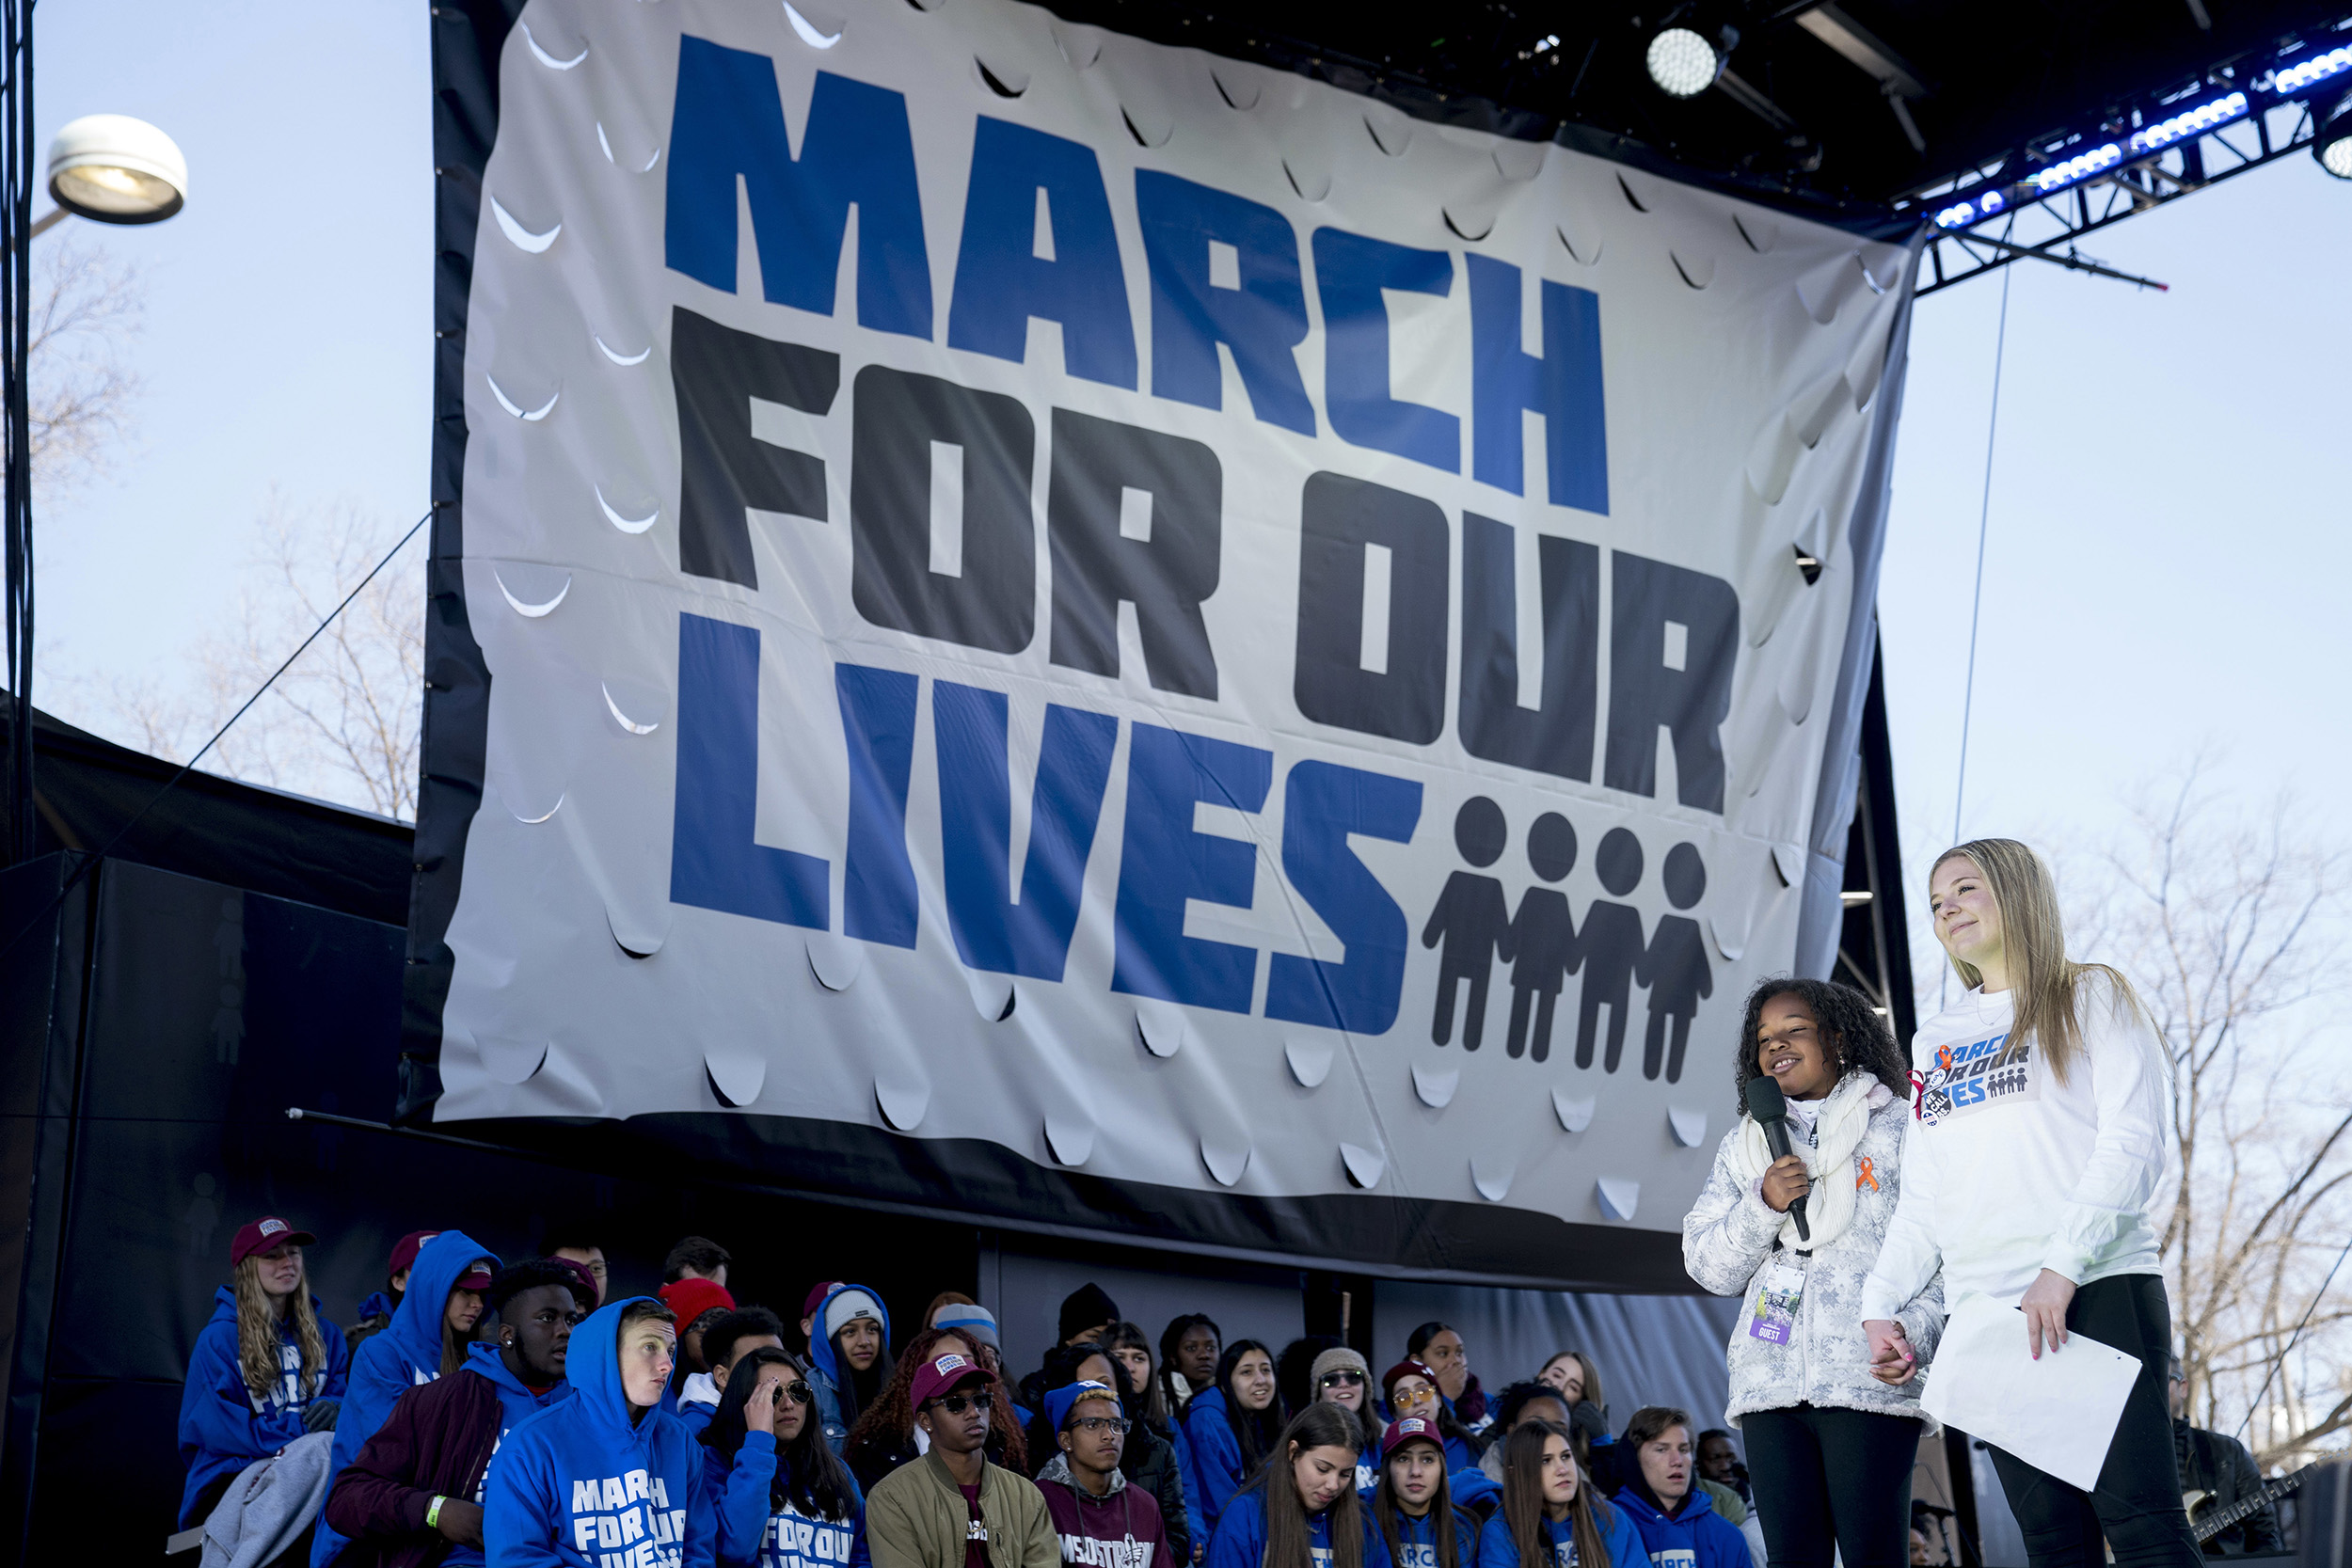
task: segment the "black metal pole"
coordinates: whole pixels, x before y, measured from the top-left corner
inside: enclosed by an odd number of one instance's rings
[[[8,863],[30,860],[37,850],[32,731],[35,633],[34,551],[28,389],[31,210],[35,158],[32,0],[6,0],[4,19],[0,19],[0,50],[5,50],[5,77],[0,80],[0,451],[5,456],[5,488],[0,490],[0,514],[5,514],[7,669],[10,704],[8,803]]]

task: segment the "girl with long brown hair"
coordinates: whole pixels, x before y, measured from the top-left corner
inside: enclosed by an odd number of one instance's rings
[[[1481,1531],[1477,1559],[1479,1568],[1647,1568],[1648,1559],[1629,1520],[1588,1485],[1580,1441],[1557,1422],[1540,1419],[1523,1422],[1503,1438],[1503,1501]]]
[[[1345,1408],[1327,1402],[1309,1405],[1288,1423],[1250,1482],[1225,1501],[1205,1560],[1205,1568],[1365,1568],[1367,1558],[1378,1548],[1368,1528],[1369,1518],[1355,1486],[1355,1468],[1363,1440],[1360,1425]]]
[[[1948,848],[1931,867],[1928,903],[1936,935],[1967,990],[1919,1029],[1912,1044],[1913,1118],[1905,1148],[1900,1201],[1859,1304],[1876,1364],[1908,1366],[1914,1352],[1896,1314],[1940,1268],[1950,1310],[1980,1298],[2021,1309],[2030,1355],[2058,1353],[2075,1332],[2137,1358],[2141,1367],[2090,1493],[1994,1448],[1993,1460],[2035,1565],[2100,1561],[2103,1539],[2119,1568],[2185,1568],[2203,1560],[2182,1508],[2167,1397],[2169,1315],[2150,1208],[2172,1147],[2167,1055],[2130,983],[2113,968],[2069,958],[2055,880],[2039,854],[2013,839],[1979,839]]]
[[[232,1283],[217,1290],[214,1313],[196,1341],[184,1384],[178,1430],[180,1454],[189,1472],[178,1521],[183,1530],[202,1521],[237,1474],[309,1433],[335,1426],[349,1373],[344,1337],[309,1292],[302,1247],[316,1238],[272,1215],[244,1226],[231,1242]]]

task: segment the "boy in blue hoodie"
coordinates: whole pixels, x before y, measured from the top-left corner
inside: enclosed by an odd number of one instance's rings
[[[178,1425],[179,1453],[188,1472],[178,1523],[183,1530],[203,1521],[236,1475],[312,1431],[329,1429],[337,1420],[350,1369],[344,1339],[308,1290],[302,1248],[316,1238],[272,1215],[243,1226],[231,1243],[232,1285],[218,1289],[215,1311],[197,1339],[185,1378]],[[260,1325],[278,1354],[259,1386],[242,1361],[240,1319]]]
[[[487,1473],[509,1430],[572,1393],[564,1376],[570,1335],[594,1301],[593,1285],[562,1261],[540,1258],[501,1270],[490,1286],[487,1305],[499,1317],[496,1343],[473,1343],[466,1365],[452,1376],[408,1390],[349,1467],[335,1478],[325,1506],[326,1522],[348,1537],[338,1568],[411,1568],[434,1562],[444,1568],[477,1568],[484,1562],[484,1500]]]
[[[1633,1472],[1614,1500],[1630,1518],[1655,1568],[1751,1568],[1752,1558],[1742,1532],[1716,1513],[1706,1492],[1696,1486],[1691,1418],[1672,1407],[1645,1407],[1630,1417],[1617,1448],[1634,1457]]]
[[[526,1419],[509,1433],[491,1470],[485,1507],[490,1568],[713,1568],[717,1529],[711,1501],[701,1482],[703,1460],[676,1418],[660,1407],[675,1363],[675,1316],[654,1297],[615,1300],[590,1316],[574,1333],[566,1364],[575,1397]]]
[[[403,1300],[385,1329],[365,1341],[353,1361],[350,1382],[330,1453],[330,1474],[340,1474],[384,1422],[400,1395],[464,1363],[463,1343],[484,1307],[482,1297],[500,1263],[495,1255],[460,1231],[447,1230],[436,1234],[418,1253]],[[315,1531],[310,1568],[326,1568],[342,1550],[347,1539],[322,1517]]]

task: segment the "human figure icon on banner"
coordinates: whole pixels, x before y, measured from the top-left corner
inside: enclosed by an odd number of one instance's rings
[[[1479,1048],[1493,962],[1499,957],[1507,961],[1513,957],[1513,929],[1506,896],[1500,879],[1463,869],[1452,872],[1421,935],[1424,948],[1443,944],[1432,1031],[1433,1043],[1445,1046],[1451,1038],[1456,994],[1460,981],[1469,980],[1469,994],[1461,1041],[1466,1052]],[[1489,867],[1502,856],[1508,838],[1507,821],[1501,807],[1488,797],[1471,797],[1458,809],[1454,829],[1457,851],[1473,867]]]
[[[1668,1083],[1678,1083],[1689,1033],[1700,999],[1711,996],[1712,979],[1699,922],[1679,913],[1661,916],[1634,971],[1635,980],[1648,989],[1648,1019],[1644,1059],[1644,1077],[1655,1081],[1663,1063]],[[1692,909],[1705,894],[1706,875],[1703,861],[1695,846],[1686,842],[1674,846],[1664,860],[1661,878],[1669,902],[1677,911]]]
[[[1539,1063],[1548,1059],[1555,1005],[1566,975],[1575,972],[1579,963],[1578,939],[1565,895],[1554,887],[1534,886],[1523,894],[1512,924],[1512,1008],[1506,1037],[1507,1054],[1514,1059],[1529,1053],[1529,1027],[1532,1004],[1533,1025],[1532,1059]],[[1577,854],[1576,835],[1565,816],[1547,812],[1529,830],[1526,851],[1531,868],[1542,882],[1558,883],[1573,869]]]
[[[1581,1069],[1592,1066],[1598,1008],[1605,1005],[1611,1009],[1604,1068],[1613,1074],[1621,1058],[1633,976],[1646,951],[1642,914],[1630,905],[1597,899],[1589,906],[1577,944],[1582,963],[1576,1064]],[[1596,854],[1596,871],[1605,890],[1618,899],[1631,894],[1640,883],[1645,861],[1638,838],[1628,829],[1616,827],[1604,835]]]

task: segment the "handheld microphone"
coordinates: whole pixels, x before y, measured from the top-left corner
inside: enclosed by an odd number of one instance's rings
[[[1787,1127],[1786,1097],[1778,1083],[1771,1077],[1758,1074],[1745,1085],[1744,1096],[1749,1114],[1756,1120],[1776,1161],[1792,1153]],[[1805,1213],[1806,1198],[1801,1196],[1790,1203],[1788,1212],[1794,1221],[1801,1240],[1809,1241],[1810,1235]]]

